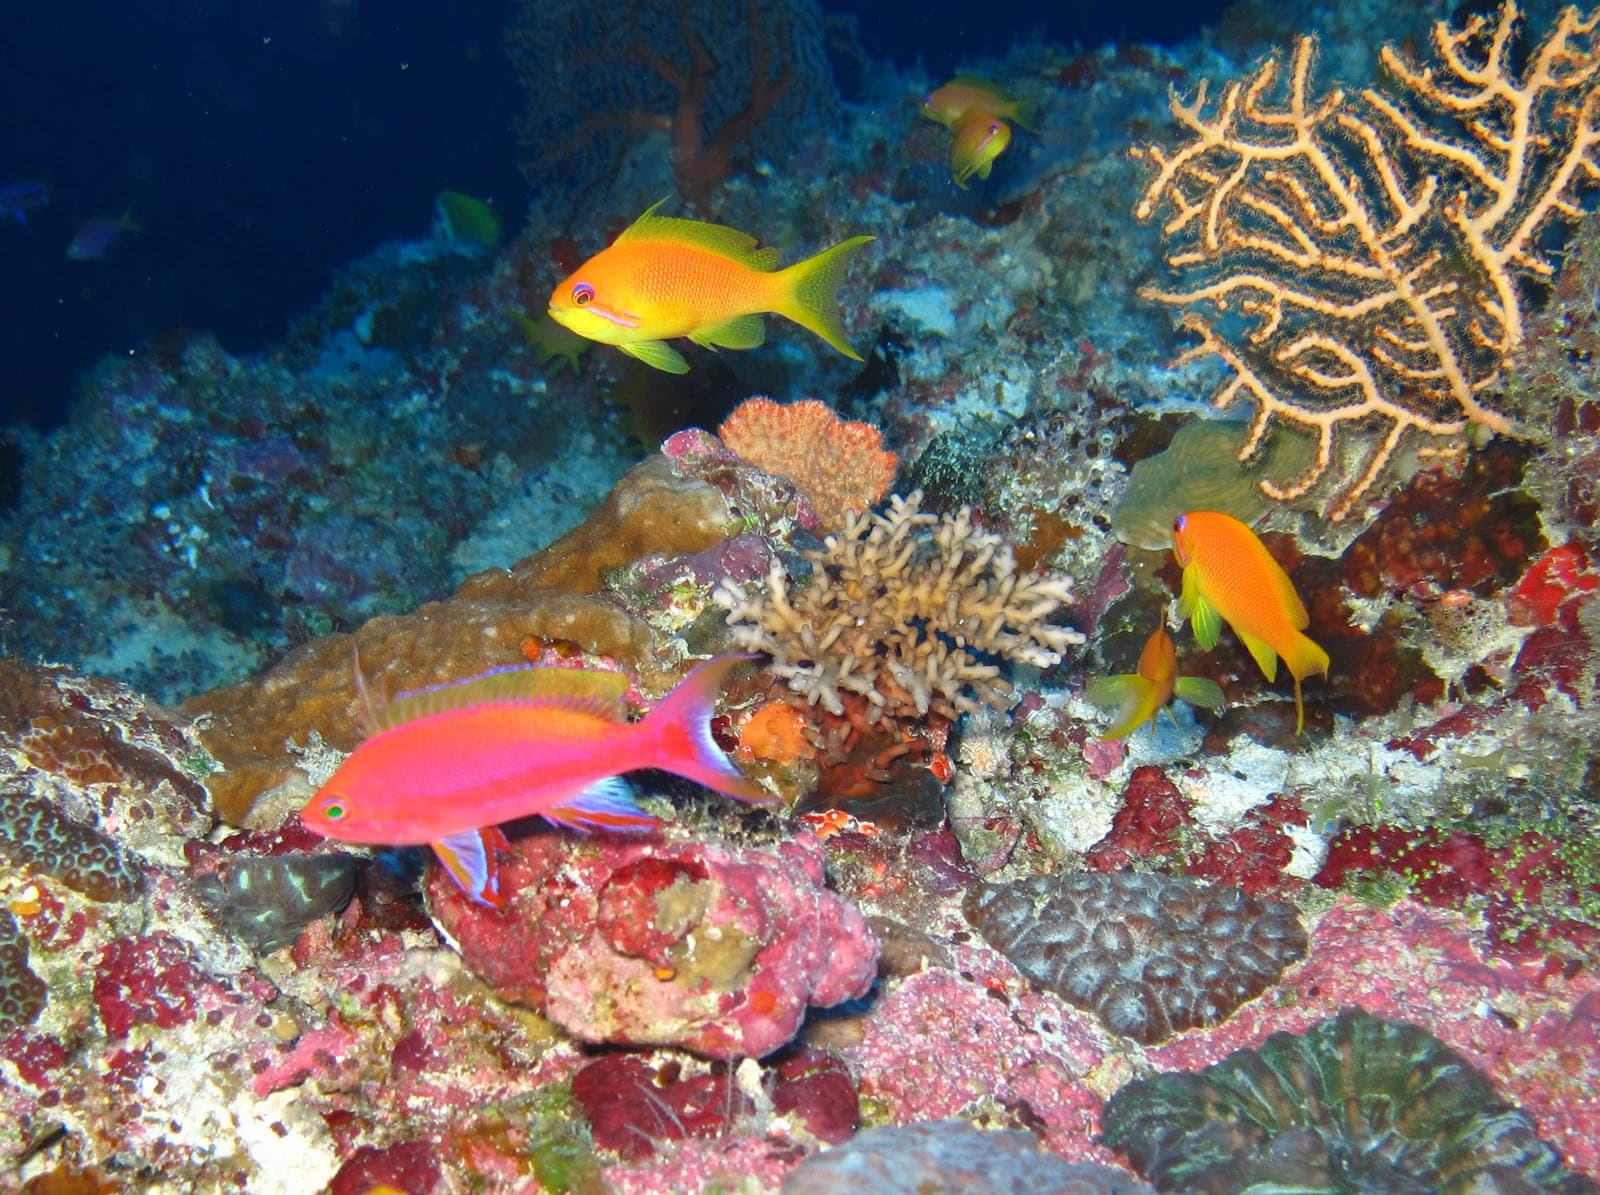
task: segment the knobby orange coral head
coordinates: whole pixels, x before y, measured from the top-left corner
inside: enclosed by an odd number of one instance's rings
[[[844,421],[830,408],[818,400],[803,400],[786,406],[763,396],[749,398],[731,413],[718,429],[718,436],[731,451],[765,471],[791,480],[810,502],[819,520],[829,527],[841,526],[850,511],[863,511],[874,505],[890,489],[898,464],[897,454],[883,448],[880,431],[868,423]]]
[[[616,347],[658,370],[687,373],[687,360],[664,342],[683,336],[710,348],[755,348],[764,342],[763,314],[775,313],[801,325],[847,356],[862,359],[848,343],[837,303],[837,290],[851,257],[874,237],[856,236],[799,263],[780,270],[778,251],[733,228],[697,221],[657,216],[658,201],[612,243],[557,286],[549,301],[549,316],[579,336]]]

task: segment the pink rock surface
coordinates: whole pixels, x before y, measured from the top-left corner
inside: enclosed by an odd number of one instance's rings
[[[661,841],[585,840],[569,834],[543,833],[520,839],[502,859],[501,888],[509,897],[500,910],[474,904],[439,870],[428,877],[428,897],[436,926],[459,949],[465,964],[504,998],[533,1007],[576,1037],[594,1043],[679,1046],[716,1059],[764,1056],[794,1038],[808,1006],[829,1006],[864,995],[875,977],[879,946],[858,910],[822,887],[821,845],[801,839],[768,853]]]

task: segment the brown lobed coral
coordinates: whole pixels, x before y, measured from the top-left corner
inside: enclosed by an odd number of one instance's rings
[[[1309,941],[1292,905],[1249,897],[1236,888],[1186,878],[1127,872],[1105,875],[1036,876],[1006,884],[985,883],[971,889],[963,905],[968,920],[1029,979],[1056,992],[1074,1006],[1094,1013],[1108,1031],[1151,1045],[1185,1029],[1215,1025],[1275,983],[1284,969],[1305,956]]]
[[[969,507],[942,518],[920,512],[921,490],[906,497],[892,496],[887,513],[850,514],[839,532],[826,538],[824,548],[803,554],[814,565],[809,585],[797,591],[777,560],[771,565],[766,592],[751,592],[735,580],[722,580],[714,593],[740,646],[772,656],[772,671],[813,704],[841,715],[843,694],[856,693],[871,703],[877,718],[922,718],[932,712],[951,719],[985,705],[1008,707],[1011,689],[994,658],[1047,667],[1059,663],[1066,648],[1084,642],[1081,633],[1049,621],[1072,597],[1071,580],[1056,573],[1019,574],[1011,546],[975,525]]]

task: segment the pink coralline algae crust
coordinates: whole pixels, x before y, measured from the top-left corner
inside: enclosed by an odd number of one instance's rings
[[[183,941],[164,933],[137,938],[121,938],[108,943],[100,958],[93,984],[93,999],[107,1033],[113,1042],[124,1040],[135,1025],[152,1025],[165,1030],[189,1022],[195,1014],[197,1001],[196,988],[202,978],[194,963],[193,950]]]
[[[716,1137],[727,1133],[734,1122],[752,1112],[753,1104],[726,1069],[686,1077],[676,1062],[657,1063],[638,1054],[611,1054],[596,1059],[579,1069],[572,1079],[572,1094],[589,1120],[595,1143],[629,1161],[651,1156],[658,1144],[690,1137]]]
[[[343,1164],[329,1186],[327,1195],[369,1195],[380,1185],[415,1195],[427,1195],[435,1190],[441,1176],[441,1167],[436,1148],[427,1142],[405,1142],[383,1149],[366,1146],[357,1149]]]
[[[1165,871],[1229,884],[1254,897],[1299,886],[1283,874],[1293,854],[1293,843],[1284,827],[1307,824],[1307,816],[1296,800],[1281,795],[1247,813],[1244,824],[1220,838],[1205,831],[1193,817],[1191,801],[1161,768],[1144,764],[1131,773],[1110,831],[1087,852],[1085,863],[1089,870],[1103,873],[1123,871],[1136,861]]]
[[[1159,1070],[1199,1070],[1241,1047],[1256,1048],[1274,1031],[1302,1032],[1347,1006],[1358,1006],[1375,1016],[1422,1025],[1490,1077],[1499,1092],[1531,1118],[1541,1136],[1562,1151],[1570,1167],[1592,1176],[1600,1174],[1600,978],[1586,971],[1564,978],[1537,964],[1518,965],[1484,954],[1476,927],[1466,917],[1403,900],[1387,911],[1343,902],[1324,916],[1312,935],[1310,954],[1294,975],[1294,1001],[1259,1001],[1246,1005],[1229,1022],[1205,1033],[1185,1034],[1146,1051],[1146,1061]]]
[[[1326,860],[1314,883],[1334,889],[1365,873],[1403,875],[1419,902],[1455,909],[1474,898],[1482,898],[1487,922],[1486,946],[1497,954],[1521,960],[1538,960],[1547,954],[1592,962],[1600,945],[1600,926],[1565,914],[1581,914],[1580,901],[1595,894],[1596,886],[1577,879],[1553,842],[1532,831],[1496,848],[1479,836],[1459,830],[1418,830],[1391,825],[1349,827],[1330,843]]]
[[[1098,872],[1115,872],[1125,869],[1133,860],[1177,855],[1180,850],[1180,830],[1193,825],[1191,804],[1158,766],[1144,765],[1134,770],[1124,791],[1122,805],[1114,816],[1112,830],[1089,850],[1085,862],[1089,869]]]
[[[438,869],[426,881],[434,921],[470,969],[503,997],[535,1008],[576,1037],[595,1044],[674,1045],[714,1058],[762,1057],[793,1039],[809,1005],[824,1007],[863,996],[874,980],[879,947],[859,911],[822,887],[821,845],[804,839],[780,845],[774,854],[688,843],[591,840],[547,832],[519,840],[502,858],[501,890],[510,896],[502,910],[473,903]]]
[[[998,981],[992,986],[938,967],[906,977],[877,1004],[861,1043],[845,1052],[845,1061],[860,1076],[863,1100],[888,1110],[895,1124],[956,1117],[975,1119],[992,1127],[1029,1127],[1053,1150],[1070,1160],[1110,1162],[1112,1155],[1093,1146],[1100,1099],[1082,1080],[1106,1055],[1097,1031],[1050,996],[1025,995],[1013,998]]]
[[[823,1143],[837,1145],[851,1138],[859,1124],[859,1093],[856,1083],[845,1066],[836,1057],[809,1046],[801,1046],[775,1060],[776,1079],[772,1093],[774,1112],[791,1116],[812,1136]]]

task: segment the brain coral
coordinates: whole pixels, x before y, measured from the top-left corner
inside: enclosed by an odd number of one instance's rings
[[[1235,888],[1186,878],[1134,873],[1106,875],[1037,876],[1006,884],[981,884],[970,890],[964,905],[967,918],[1029,978],[1098,1017],[1106,1030],[1150,1045],[1184,1029],[1214,1025],[1273,984],[1286,967],[1304,957],[1309,941],[1292,905],[1252,898]]]
[[[0,908],[0,1037],[31,1023],[46,1003],[47,993],[45,986],[28,967],[28,939],[19,930],[10,912]]]
[[[1600,1186],[1565,1170],[1554,1148],[1540,1140],[1527,1116],[1498,1097],[1489,1079],[1438,1039],[1414,1025],[1381,1020],[1353,1007],[1299,1035],[1275,1033],[1257,1050],[1241,1050],[1198,1073],[1164,1073],[1128,1084],[1102,1110],[1103,1144],[1124,1150],[1135,1169],[1162,1191],[1213,1193],[1252,1191],[1428,1193],[1596,1192]]]

